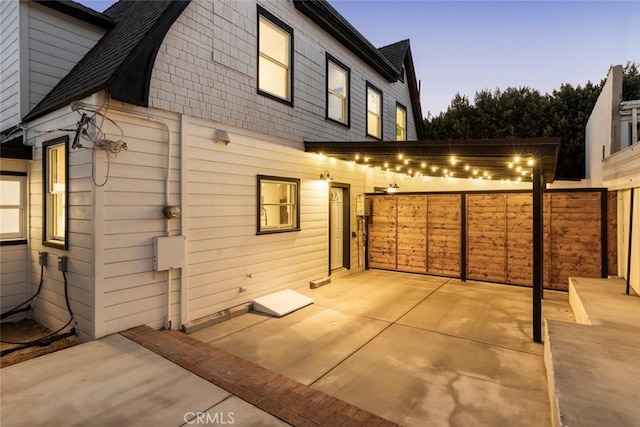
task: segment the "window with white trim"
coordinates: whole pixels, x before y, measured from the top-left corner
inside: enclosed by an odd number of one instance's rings
[[[293,57],[293,29],[258,5],[258,92],[263,95],[288,104],[293,105],[292,61]]]
[[[257,234],[262,234],[291,231],[299,231],[299,179],[258,175],[257,180],[257,204],[258,208],[257,219]]]
[[[398,103],[396,105],[396,141],[406,141],[407,137],[406,131],[407,125],[407,112],[406,107]]]
[[[377,139],[382,139],[382,92],[374,86],[367,82],[367,136],[373,137]]]
[[[327,53],[326,62],[326,80],[327,90],[326,109],[327,119],[335,121],[348,126],[349,123],[350,69]]]
[[[26,173],[0,172],[0,241],[4,243],[15,241],[21,241],[26,239],[26,204],[27,198],[26,194],[27,180]]]
[[[43,200],[44,212],[43,227],[43,245],[52,246],[67,248],[68,216],[67,210],[68,190],[68,136],[43,143],[43,191],[44,195]]]

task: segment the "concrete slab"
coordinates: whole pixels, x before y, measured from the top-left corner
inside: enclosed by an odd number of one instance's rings
[[[475,282],[463,282],[452,280],[443,286],[401,319],[397,323],[427,330],[465,338],[519,351],[526,351],[533,354],[543,355],[543,345],[533,342],[531,289],[527,288]],[[567,303],[567,293],[545,291],[545,298],[543,304],[543,316],[573,321],[573,317]]]
[[[627,329],[617,327],[591,326],[548,320],[546,363],[551,377],[549,383],[553,385],[552,396],[555,396],[554,408],[559,419],[554,419],[554,426],[575,426],[596,427],[608,425],[613,426],[640,426],[640,407],[637,403],[640,395],[640,370],[638,366],[638,354],[640,354],[640,333],[629,334]]]
[[[315,381],[382,331],[389,323],[373,319],[356,316],[321,307],[315,304],[301,309],[282,318],[272,318],[239,332],[211,342],[215,346],[307,385]],[[215,329],[218,325],[210,327]]]
[[[449,279],[382,271],[367,272],[365,281],[361,275],[342,278],[324,287],[315,289],[297,290],[315,299],[315,304],[343,312],[390,322],[395,321],[406,313]]]
[[[189,335],[198,340],[209,343],[226,336],[241,331],[254,325],[265,321],[272,318],[265,314],[254,312],[250,312],[225,321],[215,325],[215,327],[209,327],[190,334]]]
[[[594,325],[628,327],[640,329],[640,298],[636,295],[625,295],[626,283],[624,279],[619,278],[603,279],[570,277],[569,282],[569,291],[571,306],[579,323],[590,324]]]
[[[86,425],[103,426],[146,425],[180,425],[184,423],[186,414],[206,411],[231,395],[227,392],[119,335],[113,335],[103,339],[87,343],[15,365],[0,370],[2,424],[7,426],[28,425]]]
[[[549,425],[549,405],[542,357],[395,324],[316,383],[314,387],[405,426],[537,426]]]

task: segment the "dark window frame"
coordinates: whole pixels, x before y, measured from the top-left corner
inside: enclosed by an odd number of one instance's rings
[[[256,235],[283,233],[300,231],[300,179],[287,177],[264,175],[257,175],[256,212]],[[263,180],[281,182],[289,184],[295,184],[296,188],[294,193],[295,197],[294,208],[295,206],[294,220],[295,222],[291,228],[268,229],[264,230],[261,228],[262,201],[261,185]]]
[[[408,112],[407,107],[400,103],[401,102],[396,102],[396,118],[395,123],[396,131],[394,137],[395,135],[395,140],[399,142],[407,141],[408,139]],[[404,110],[404,127],[405,139],[401,140],[397,140],[397,134],[398,114],[398,110],[399,108],[403,110]]]
[[[43,174],[43,210],[42,214],[43,220],[43,226],[42,245],[67,250],[69,245],[69,152],[69,136],[65,135],[45,142],[43,144],[42,172]],[[65,154],[65,185],[64,196],[65,200],[64,231],[64,241],[52,239],[50,235],[50,215],[51,204],[49,194],[49,184],[50,178],[48,156],[50,147],[63,145]]]
[[[325,120],[350,128],[351,118],[351,69],[342,62],[326,51],[325,70]],[[339,68],[346,72],[347,77],[346,110],[346,123],[329,117],[329,64],[330,62]]]
[[[383,140],[384,130],[384,103],[383,92],[377,87],[368,81],[366,81],[365,102],[365,112],[366,116],[365,125],[365,132],[366,136],[378,140]],[[370,89],[379,94],[380,98],[380,135],[376,136],[369,133],[369,101],[368,94]]]
[[[257,28],[256,59],[257,57],[256,69],[257,73],[256,80],[257,93],[268,98],[284,104],[293,107],[294,103],[294,37],[293,28],[288,25],[271,13],[259,5],[257,5]],[[289,99],[283,98],[261,89],[260,86],[260,17],[263,17],[282,30],[288,33],[290,38],[289,53],[288,84],[289,82]]]

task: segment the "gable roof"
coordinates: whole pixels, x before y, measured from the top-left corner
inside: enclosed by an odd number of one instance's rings
[[[62,107],[73,101],[90,95],[105,88],[109,89],[113,99],[119,100],[141,106],[148,106],[149,81],[158,50],[168,30],[190,1],[156,0],[158,1],[120,1],[102,13],[115,24],[74,67],[42,100],[23,120],[29,121]],[[67,1],[60,4],[72,3]]]
[[[382,55],[384,55],[400,72],[404,66],[404,62],[409,46],[409,40],[405,39],[389,45],[381,47],[378,49]]]
[[[412,108],[416,129],[418,139],[424,139],[426,136],[424,129],[420,98],[420,90],[417,83],[418,81],[416,75],[410,47],[410,41],[407,39],[379,48],[379,51],[402,73],[403,67],[406,73],[407,81],[409,89]]]

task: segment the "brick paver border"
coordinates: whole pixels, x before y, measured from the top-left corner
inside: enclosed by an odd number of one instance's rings
[[[150,350],[280,419],[294,426],[395,426],[396,424],[327,394],[276,373],[232,354],[190,337],[178,331],[158,331],[146,326],[140,326],[121,332],[122,335]]]

